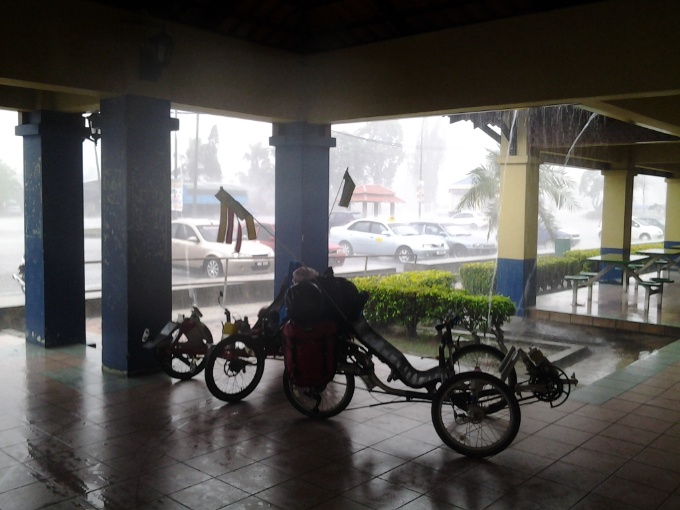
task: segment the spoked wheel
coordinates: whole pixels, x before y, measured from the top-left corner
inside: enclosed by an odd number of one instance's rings
[[[452,355],[450,360],[456,374],[462,373],[475,370],[485,372],[500,378],[500,365],[504,358],[504,353],[495,347],[485,344],[469,344],[455,351]],[[508,375],[506,383],[513,390],[517,383],[517,375],[514,367]]]
[[[208,350],[213,341],[210,331],[205,327],[199,326],[200,330],[192,330],[190,339],[180,328],[172,333],[173,339],[168,347],[160,348],[156,351],[161,368],[165,373],[171,377],[181,380],[188,380],[192,378],[203,370],[206,364]]]
[[[212,395],[221,400],[229,402],[239,401],[251,393],[258,385],[264,372],[265,352],[254,344],[253,339],[247,336],[236,334],[228,337],[219,342],[212,350],[208,358],[205,376],[207,386]]]
[[[470,457],[484,457],[494,455],[502,451],[511,444],[518,432],[521,420],[519,403],[508,386],[494,376],[481,372],[468,372],[452,376],[439,388],[433,400],[431,412],[434,428],[442,441],[457,452]]]
[[[336,373],[333,379],[325,385],[317,387],[302,387],[294,385],[284,370],[283,382],[284,392],[289,401],[296,410],[307,416],[318,419],[325,419],[337,415],[347,407],[352,399],[355,388],[354,375]]]

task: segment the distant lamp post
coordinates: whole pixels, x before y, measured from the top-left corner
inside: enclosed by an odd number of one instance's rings
[[[142,45],[140,52],[140,58],[139,77],[144,80],[151,81],[158,81],[162,75],[162,71],[167,68],[171,60],[174,47],[174,42],[164,29],[150,38]]]

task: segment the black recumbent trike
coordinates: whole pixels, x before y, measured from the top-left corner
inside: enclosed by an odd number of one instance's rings
[[[205,371],[207,386],[216,398],[230,402],[239,401],[251,393],[262,379],[266,356],[284,356],[286,368],[283,374],[284,393],[295,409],[312,418],[323,419],[337,415],[348,407],[355,392],[356,378],[361,379],[367,391],[397,397],[375,405],[398,402],[431,402],[431,422],[442,441],[457,452],[472,457],[484,457],[499,453],[511,444],[519,430],[521,415],[519,402],[544,401],[556,407],[568,398],[571,386],[577,381],[552,364],[534,348],[528,354],[513,348],[507,354],[487,344],[472,344],[461,347],[452,332],[457,322],[455,318],[436,326],[440,340],[437,365],[424,370],[416,369],[402,352],[371,327],[361,312],[368,296],[357,293],[349,298],[328,290],[328,281],[321,285],[318,280],[309,284],[316,286],[335,312],[329,322],[328,317],[313,321],[309,314],[301,322],[291,317],[281,326],[278,311],[281,304],[281,294],[271,306],[261,312],[254,327],[227,334],[210,350]],[[310,382],[296,373],[287,350],[295,341],[296,334],[288,332],[297,324],[298,338],[314,336],[313,332],[318,331],[320,337],[332,336],[333,368],[327,377]],[[519,360],[523,360],[527,381],[518,383],[515,366]],[[383,380],[376,372],[375,358],[388,367],[389,375]],[[348,288],[347,281],[331,274],[319,278],[330,278]]]

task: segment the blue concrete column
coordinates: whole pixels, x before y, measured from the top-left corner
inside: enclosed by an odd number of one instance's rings
[[[536,299],[537,222],[538,218],[539,162],[531,153],[526,112],[521,112],[517,115],[516,124],[512,130],[513,140],[502,139],[499,161],[501,174],[500,187],[496,293],[509,297],[516,305],[518,317],[525,315],[527,308],[535,305]]]
[[[330,125],[315,125],[302,122],[273,125],[273,135],[270,139],[270,144],[275,147],[275,207],[276,229],[275,251],[276,255],[275,272],[275,289],[278,290],[288,270],[290,260],[298,260],[320,272],[324,271],[328,265],[329,152],[330,148],[335,146],[335,139],[330,136]]]
[[[50,111],[22,112],[21,123],[15,130],[16,134],[23,137],[24,158],[26,294],[25,298],[26,338],[28,342],[50,347],[85,343],[84,244],[83,209],[83,168],[82,145],[85,134],[84,120],[82,115]]]
[[[157,365],[150,352],[142,348],[141,339],[144,329],[159,330],[172,317],[171,236],[171,161],[170,132],[177,127],[176,119],[170,119],[170,105],[168,101],[131,96],[124,96],[101,101],[102,159],[102,360],[105,368],[131,375],[153,370]]]

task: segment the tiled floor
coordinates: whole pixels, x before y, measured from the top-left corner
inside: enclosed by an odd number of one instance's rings
[[[268,359],[262,384],[243,403],[227,404],[212,397],[201,376],[189,382],[173,382],[163,374],[127,379],[101,371],[100,349],[82,346],[46,350],[26,344],[21,337],[8,334],[0,336],[0,382],[5,403],[0,419],[0,510],[53,509],[275,509],[505,509],[680,509],[680,341],[671,344],[649,357],[577,391],[559,409],[538,403],[523,407],[520,433],[509,449],[487,460],[470,460],[443,446],[433,429],[428,404],[408,403],[368,407],[380,399],[359,388],[348,410],[323,423],[303,417],[290,406],[281,389],[282,362]]]

